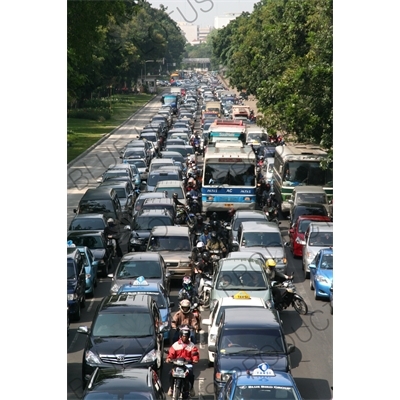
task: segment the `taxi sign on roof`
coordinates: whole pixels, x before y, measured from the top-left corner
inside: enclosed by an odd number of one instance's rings
[[[251,297],[247,292],[243,291],[240,291],[234,295],[233,296],[234,299],[251,299]]]
[[[148,283],[143,276],[141,276],[137,278],[133,283],[134,286],[146,286],[150,285]]]
[[[260,363],[257,368],[253,370],[252,376],[275,376],[275,374],[273,370],[271,369],[267,363]]]

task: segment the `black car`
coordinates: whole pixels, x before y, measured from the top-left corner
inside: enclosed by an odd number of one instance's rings
[[[303,203],[298,205],[294,206],[289,217],[290,221],[290,226],[292,227],[300,215],[311,215],[328,216],[328,213],[325,206],[323,204],[315,203]]]
[[[115,368],[96,368],[90,377],[89,382],[83,393],[82,400],[116,399],[135,400],[147,400],[151,399],[158,400],[165,400],[166,396],[159,378],[156,372],[150,368],[145,369],[143,368],[114,369]]]
[[[76,246],[86,246],[91,250],[94,257],[96,261],[99,261],[98,268],[98,272],[101,272],[102,277],[106,277],[108,273],[112,266],[112,260],[110,251],[107,249],[107,245],[105,237],[103,231],[85,231],[77,230],[75,231],[69,231],[67,234],[67,241],[71,240]]]
[[[88,335],[83,353],[82,366],[82,383],[85,388],[87,380],[97,367],[104,368],[124,369],[134,367],[146,368],[151,367],[160,375],[163,363],[164,340],[163,334],[167,327],[163,324],[159,309],[155,300],[149,295],[126,293],[104,297],[97,308],[90,328],[82,326],[76,331]]]
[[[136,214],[133,220],[133,228],[131,233],[131,237],[129,245],[129,252],[136,251],[145,251],[147,246],[147,242],[151,231],[153,227],[161,225],[166,226],[174,226],[174,218],[172,214],[164,209],[148,209],[142,210]]]
[[[81,310],[85,305],[85,294],[86,284],[84,262],[83,258],[79,250],[75,247],[67,247],[67,295],[68,313],[71,320],[79,321],[81,317]]]

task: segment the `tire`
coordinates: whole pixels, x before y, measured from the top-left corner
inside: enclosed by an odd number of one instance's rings
[[[174,400],[178,400],[180,395],[180,389],[177,383],[177,381],[174,382],[174,383],[172,399]]]
[[[295,296],[292,302],[292,304],[293,306],[297,312],[301,315],[306,315],[308,312],[308,307],[304,300],[299,296]]]

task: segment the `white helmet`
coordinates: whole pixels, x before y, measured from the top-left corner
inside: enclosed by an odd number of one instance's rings
[[[110,217],[107,221],[108,224],[113,223],[114,223],[114,220],[111,218]]]
[[[201,241],[199,241],[196,246],[196,248],[200,248],[200,249],[204,247],[206,245]]]

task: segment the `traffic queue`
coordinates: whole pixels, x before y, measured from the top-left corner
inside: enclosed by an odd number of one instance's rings
[[[152,398],[163,399],[167,397],[187,399],[196,396],[194,384],[201,343],[207,344],[209,368],[213,368],[214,399],[302,399],[291,373],[290,354],[295,351],[295,345],[287,342],[279,313],[292,306],[300,315],[308,314],[308,306],[293,284],[293,271],[288,271],[285,253],[288,248],[298,255],[301,248],[306,256],[311,290],[315,290],[315,298],[330,298],[333,312],[333,222],[329,215],[313,214],[312,200],[307,202],[303,213],[291,225],[288,242],[284,244],[280,231],[280,202],[275,193],[274,179],[270,166],[278,146],[286,146],[282,138],[269,138],[265,130],[248,129],[253,133],[247,138],[247,128],[255,127],[254,113],[248,112],[245,118],[235,105],[244,105],[243,99],[229,92],[216,76],[189,74],[179,87],[164,89],[159,110],[142,130],[118,155],[120,162],[109,167],[98,180],[98,187],[88,189],[79,202],[67,233],[68,299],[68,330],[71,321],[80,321],[86,298],[94,297],[99,277],[110,279],[109,294],[102,299],[89,326],[81,325],[77,331],[87,337],[82,359],[82,377],[83,399],[106,398],[110,394],[126,399]],[[241,160],[240,154],[253,154],[252,162],[243,168],[230,168],[234,161]],[[160,379],[165,363],[172,363],[168,387],[162,387]],[[170,299],[171,282],[179,284],[178,305]],[[221,168],[216,161],[205,162],[218,152]],[[201,311],[209,311],[209,318],[202,318]],[[206,108],[210,102],[215,109]],[[226,181],[216,183],[222,176]],[[304,203],[296,199],[296,205]]]

